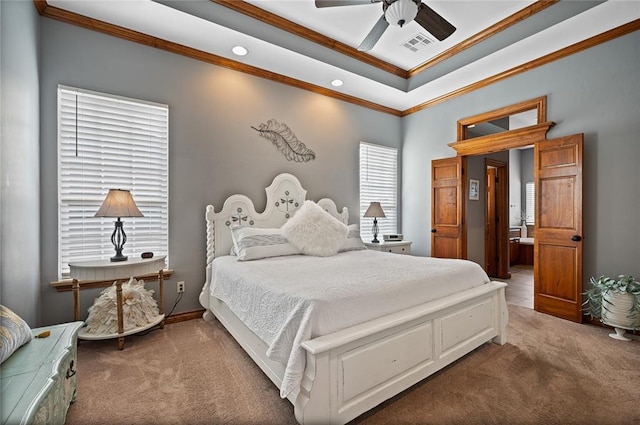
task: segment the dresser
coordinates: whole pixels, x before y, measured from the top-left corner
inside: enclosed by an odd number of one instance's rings
[[[1,365],[1,425],[29,424],[64,425],[69,404],[75,400],[76,390],[77,346],[77,335],[84,322],[78,321],[57,325],[32,329],[34,336],[49,330],[50,336],[43,338],[35,338],[18,349]]]
[[[411,255],[411,246],[412,242],[408,241],[385,241],[378,243],[365,243],[365,246],[369,249],[384,252]]]

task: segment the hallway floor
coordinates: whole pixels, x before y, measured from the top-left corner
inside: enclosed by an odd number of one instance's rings
[[[506,290],[506,299],[508,303],[517,305],[533,309],[533,293],[534,289],[533,280],[533,266],[521,265],[515,265],[510,267],[511,279],[494,279],[508,283]]]

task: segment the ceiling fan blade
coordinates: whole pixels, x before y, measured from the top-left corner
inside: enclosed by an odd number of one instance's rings
[[[315,4],[316,8],[343,6],[357,5],[377,3],[383,0],[315,0]]]
[[[362,42],[358,47],[358,51],[369,51],[373,48],[387,28],[388,28],[389,24],[383,15],[377,22]]]
[[[453,25],[432,9],[423,3],[421,3],[419,7],[418,12],[414,20],[436,38],[441,41],[450,36],[456,29]]]

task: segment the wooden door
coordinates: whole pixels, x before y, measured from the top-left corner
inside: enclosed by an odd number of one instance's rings
[[[494,221],[493,225],[495,250],[496,277],[503,279],[508,279],[512,276],[509,272],[509,172],[509,163],[488,158],[485,161],[485,167],[491,167],[495,168],[495,173],[493,183]]]
[[[497,265],[498,261],[497,238],[497,228],[496,223],[497,219],[496,200],[496,167],[486,167],[486,202],[485,225],[485,270],[489,277],[498,277],[498,270]]]
[[[432,197],[431,256],[442,258],[466,258],[466,236],[463,224],[464,212],[464,192],[466,188],[463,176],[466,163],[466,157],[458,157],[442,159],[432,161]]]
[[[582,322],[582,259],[583,255],[582,214],[582,182],[583,134],[577,134],[557,139],[536,142],[534,148],[535,200],[536,204],[534,246],[534,309],[538,311],[577,322]]]

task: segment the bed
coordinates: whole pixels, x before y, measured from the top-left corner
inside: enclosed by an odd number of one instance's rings
[[[491,282],[477,264],[462,260],[447,260],[399,255],[361,249],[352,237],[358,235],[350,225],[347,241],[336,255],[318,257],[285,251],[280,255],[240,262],[232,238],[232,231],[238,242],[238,232],[260,232],[281,228],[308,204],[305,190],[295,176],[283,172],[266,188],[267,202],[265,210],[258,214],[252,201],[244,195],[231,195],[217,213],[211,204],[206,208],[207,240],[206,280],[199,299],[206,310],[203,317],[206,321],[219,320],[229,332],[293,405],[296,419],[300,424],[342,424],[347,422],[434,373],[487,342],[506,344],[507,313],[504,282]],[[339,211],[332,199],[324,198],[314,203],[338,221],[347,225],[349,216],[346,207]]]

